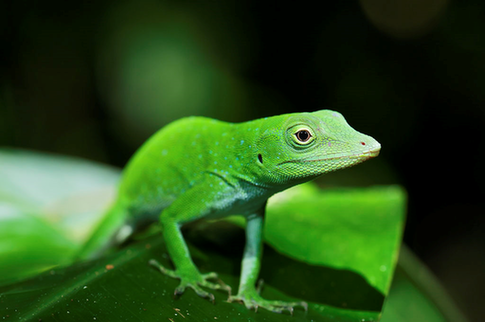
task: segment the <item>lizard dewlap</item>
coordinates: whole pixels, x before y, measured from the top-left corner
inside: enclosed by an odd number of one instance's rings
[[[217,218],[237,214],[247,219],[246,238],[239,289],[237,295],[229,295],[229,301],[241,301],[249,308],[264,308],[275,312],[292,311],[295,306],[307,307],[305,302],[289,302],[264,300],[256,289],[262,254],[262,239],[265,207],[267,199],[274,194],[290,187],[313,179],[328,172],[352,166],[378,155],[381,145],[374,139],[351,128],[340,113],[328,109],[315,112],[279,115],[242,123],[229,123],[203,117],[187,117],[169,124],[153,135],[135,154],[124,169],[116,201],[80,254],[80,258],[90,257],[111,241],[121,241],[148,222],[160,221],[162,227],[163,237],[175,270],[165,268],[154,259],[149,262],[164,274],[181,280],[174,294],[182,294],[188,286],[199,295],[213,300],[214,296],[204,288],[230,291],[230,287],[223,283],[210,282],[218,277],[216,273],[201,274],[193,263],[180,229],[183,224],[201,218]]]

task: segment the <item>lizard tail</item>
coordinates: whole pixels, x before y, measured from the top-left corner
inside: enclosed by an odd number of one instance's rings
[[[110,247],[121,244],[131,234],[132,228],[128,225],[125,226],[128,216],[128,212],[121,202],[116,202],[105,214],[103,219],[99,223],[88,240],[75,255],[74,260],[75,261],[90,259],[96,258],[105,252]]]

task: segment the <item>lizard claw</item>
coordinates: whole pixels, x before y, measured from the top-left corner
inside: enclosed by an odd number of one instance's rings
[[[270,311],[277,313],[282,313],[287,310],[292,316],[294,312],[294,307],[299,306],[303,307],[306,312],[308,309],[308,304],[302,301],[300,302],[290,302],[278,301],[266,300],[261,297],[257,292],[253,291],[254,292],[246,292],[246,294],[234,296],[230,296],[226,302],[235,302],[233,301],[241,302],[249,309],[254,309],[256,313],[260,307]]]
[[[209,299],[213,304],[215,301],[215,296],[211,293],[204,290],[201,286],[216,290],[224,290],[228,292],[231,297],[231,287],[218,278],[217,273],[213,272],[205,274],[201,274],[196,270],[192,271],[189,273],[181,273],[175,270],[170,270],[166,268],[155,260],[153,259],[149,261],[149,264],[153,266],[157,269],[162,273],[173,278],[177,278],[180,279],[180,283],[178,287],[174,290],[174,296],[182,295],[187,287],[191,288],[195,291],[198,296]],[[208,279],[217,279],[218,283],[209,282]]]

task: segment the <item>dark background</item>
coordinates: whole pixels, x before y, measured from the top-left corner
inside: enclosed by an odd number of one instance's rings
[[[242,121],[269,115],[331,108],[342,112],[353,127],[378,139],[383,147],[381,155],[371,164],[366,181],[375,184],[397,183],[404,186],[410,195],[405,241],[439,278],[464,312],[473,320],[480,320],[485,313],[485,224],[483,194],[485,134],[485,1],[409,0],[379,0],[341,1],[317,6],[311,1],[285,2],[234,1],[204,2],[142,0],[82,2],[0,1],[0,146],[11,146],[76,156],[122,167],[135,150],[149,135],[168,122],[187,115],[205,115],[229,121]]]

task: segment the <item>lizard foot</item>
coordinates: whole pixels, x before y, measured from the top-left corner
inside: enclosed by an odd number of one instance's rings
[[[218,278],[217,273],[213,272],[205,274],[201,274],[196,270],[192,270],[189,272],[179,272],[175,270],[170,270],[159,264],[156,260],[152,259],[148,263],[158,269],[162,273],[173,278],[177,278],[181,280],[179,286],[175,289],[174,294],[175,296],[183,294],[187,287],[192,288],[196,293],[196,294],[213,302],[214,302],[214,295],[208,292],[201,288],[201,286],[209,288],[215,290],[223,290],[228,292],[231,297],[231,287]],[[217,280],[217,283],[210,282],[211,278],[213,280]]]
[[[282,313],[287,310],[293,316],[294,307],[303,307],[307,312],[308,308],[308,304],[304,301],[298,302],[288,302],[273,300],[266,300],[261,297],[256,290],[244,292],[235,296],[229,296],[227,302],[241,302],[249,309],[253,309],[257,312],[258,308],[263,308],[270,311],[277,313]]]

